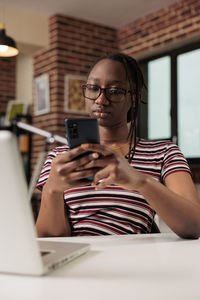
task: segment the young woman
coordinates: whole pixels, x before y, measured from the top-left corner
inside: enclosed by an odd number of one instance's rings
[[[142,74],[135,60],[131,57],[121,53],[117,53],[100,58],[92,67],[88,77],[87,84],[83,85],[83,92],[90,117],[98,119],[100,133],[101,145],[93,144],[82,145],[70,151],[65,147],[58,147],[49,154],[45,163],[37,187],[43,187],[41,206],[36,225],[39,236],[97,235],[118,234],[151,233],[155,212],[162,218],[175,233],[184,238],[198,238],[200,234],[200,201],[197,195],[186,160],[177,146],[169,141],[149,141],[137,138],[136,133],[138,107],[141,100],[141,94],[144,83]],[[89,184],[84,178],[94,174],[94,180]],[[79,154],[89,151],[93,152],[81,158],[75,159]],[[129,128],[126,121],[130,123]]]

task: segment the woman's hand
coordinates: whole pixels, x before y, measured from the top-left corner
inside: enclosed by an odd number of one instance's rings
[[[96,144],[84,144],[80,146],[87,151],[91,151],[96,153],[100,153],[102,155],[97,159],[93,160],[84,166],[80,167],[80,171],[83,167],[84,170],[89,169],[94,169],[96,170],[94,178],[93,185],[95,185],[97,190],[102,189],[109,185],[113,184],[121,186],[125,189],[132,190],[138,190],[145,180],[146,176],[140,172],[139,172],[129,165],[128,161],[121,155],[114,151],[102,145]]]
[[[85,169],[83,166],[93,162],[93,161],[99,157],[98,153],[91,153],[87,154],[85,150],[81,147],[77,147],[63,154],[59,155],[53,159],[49,176],[45,186],[49,189],[54,192],[62,192],[67,189],[74,187],[82,186],[87,185],[89,181],[85,177],[91,176],[95,174],[97,170],[96,168],[89,169]],[[79,156],[84,155],[85,156]]]

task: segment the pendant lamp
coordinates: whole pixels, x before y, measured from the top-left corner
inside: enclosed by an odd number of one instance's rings
[[[3,23],[1,24],[0,25],[0,57],[9,57],[16,56],[19,52],[16,46],[16,44],[14,40],[10,37],[6,35],[6,31]]]

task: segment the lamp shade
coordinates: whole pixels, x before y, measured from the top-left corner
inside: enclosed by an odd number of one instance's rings
[[[6,35],[6,31],[4,27],[3,29],[0,29],[0,57],[7,57],[16,56],[19,52],[17,48],[16,49],[16,44],[14,40],[10,37]]]

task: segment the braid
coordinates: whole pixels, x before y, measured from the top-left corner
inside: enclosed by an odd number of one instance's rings
[[[131,100],[130,119],[130,123],[131,121],[128,138],[129,136],[129,162],[131,162],[134,156],[137,139],[138,114],[139,108],[139,104],[141,100],[141,92],[144,85],[144,82],[143,75],[135,59],[129,56],[122,54],[125,58],[126,64],[125,62],[124,66],[127,71],[127,79],[128,79],[131,90],[135,92],[131,93]],[[133,101],[133,99],[134,94],[135,95],[135,99]]]
[[[134,156],[137,139],[137,128],[138,118],[139,104],[141,100],[141,93],[144,86],[146,88],[144,81],[143,75],[135,59],[130,56],[127,55],[122,53],[113,53],[115,54],[111,54],[104,56],[101,57],[95,61],[90,70],[91,71],[94,66],[100,61],[104,59],[110,59],[116,61],[117,61],[123,64],[130,87],[131,95],[131,107],[127,114],[127,122],[130,122],[129,135],[128,133],[129,143],[129,154],[128,158],[129,162],[131,162]],[[134,98],[135,95],[135,100]]]

